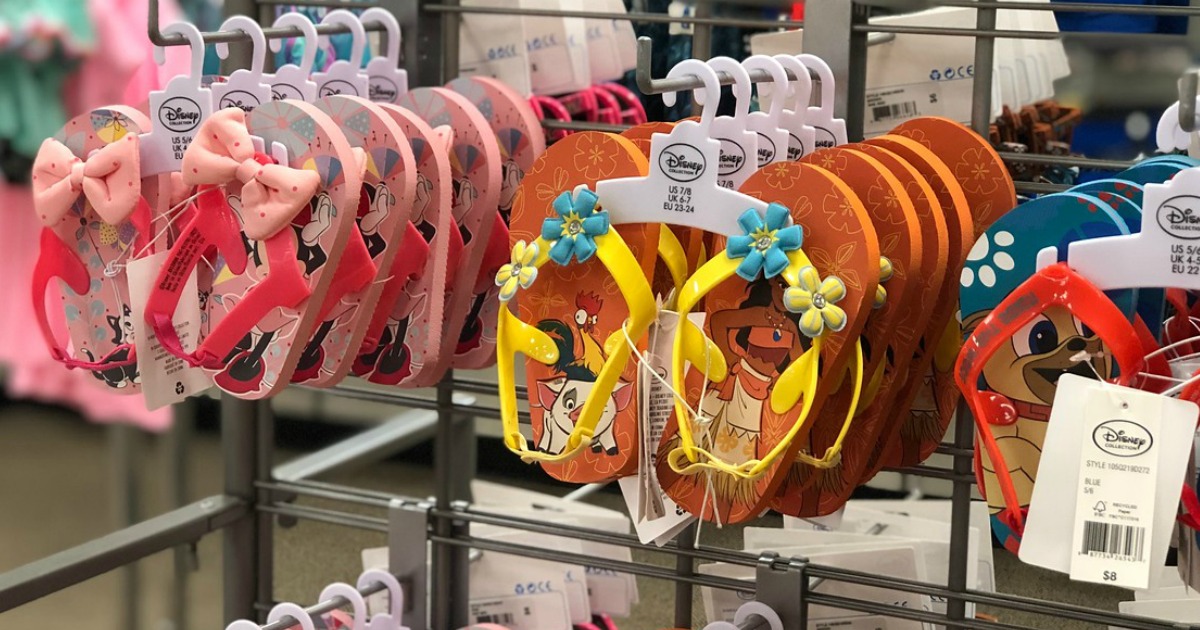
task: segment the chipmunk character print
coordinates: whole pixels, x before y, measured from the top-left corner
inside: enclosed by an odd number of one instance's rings
[[[122,362],[129,359],[130,349],[135,344],[133,322],[131,318],[131,308],[126,304],[121,304],[122,313],[118,316],[110,315],[106,316],[106,321],[113,332],[112,343],[127,346],[112,353],[107,362],[112,363]],[[141,382],[139,373],[136,364],[94,370],[92,372],[94,377],[104,382],[107,386],[117,389],[122,389]],[[82,348],[81,352],[93,363],[96,359],[87,348]]]
[[[557,455],[566,448],[568,439],[577,422],[584,403],[591,394],[599,371],[605,359],[599,343],[593,336],[596,315],[581,307],[571,325],[559,320],[542,320],[537,327],[551,336],[559,350],[559,360],[553,367],[558,376],[536,382],[537,406],[544,410],[542,433],[537,444],[537,450]],[[630,404],[635,389],[627,382],[619,382],[606,403],[589,448],[594,452],[613,456],[619,452],[613,432],[613,422],[617,414]],[[601,303],[593,294],[580,294],[576,302],[593,305],[597,313]]]
[[[1050,308],[1023,327],[985,364],[982,388],[1006,397],[1017,410],[1017,420],[1010,425],[992,424],[991,430],[1004,457],[1022,507],[1027,507],[1030,501],[1053,402],[1059,378],[1068,373],[1093,379],[1102,374],[1106,379],[1112,377],[1113,363],[1104,351],[1100,340],[1065,308],[1056,306]],[[993,515],[1004,509],[1005,505],[995,474],[984,474],[984,489]],[[986,449],[979,449],[980,466],[988,473],[994,473],[995,468]],[[970,331],[988,315],[988,311],[972,314],[963,322]],[[1079,353],[1088,353],[1088,360],[1078,360]]]

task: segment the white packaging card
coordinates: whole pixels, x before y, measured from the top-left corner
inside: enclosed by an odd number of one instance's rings
[[[648,343],[645,355],[647,363],[640,366],[638,401],[640,408],[638,475],[619,479],[619,484],[638,537],[643,544],[664,544],[695,519],[672,501],[659,484],[656,471],[657,448],[674,404],[674,397],[667,384],[671,382],[671,351],[674,332],[678,324],[678,314],[664,309],[648,332]],[[690,320],[698,326],[703,326],[703,313],[689,315]]]
[[[636,68],[637,55],[636,48],[636,33],[631,21],[622,19],[613,19],[614,42],[622,70],[627,72]],[[605,12],[626,14],[627,10],[623,0],[599,0],[599,10]]]
[[[508,15],[465,13],[461,15],[459,45],[459,77],[484,76],[498,79],[523,96],[532,95],[529,57],[524,19],[520,16]],[[494,7],[506,7],[512,4],[509,0],[466,0],[463,6]]]
[[[607,81],[614,81],[620,79],[625,71],[619,54],[615,28],[616,21],[609,19],[591,19],[585,21],[589,68],[592,82],[597,83]]]
[[[592,615],[587,595],[586,570],[582,565],[534,559],[483,550],[482,555],[470,563],[470,596],[472,604],[491,601],[496,610],[513,608],[532,610],[534,614],[513,624],[504,624],[515,630],[536,630],[547,628],[568,627],[573,624],[590,622]],[[534,532],[518,531],[481,524],[472,525],[472,534],[482,538],[577,554],[583,553],[581,541],[549,536]],[[560,601],[565,603],[566,618],[561,616],[562,608],[557,605]],[[552,593],[557,597],[539,597]],[[503,599],[503,603],[493,603]]]
[[[1134,597],[1135,601],[1158,601],[1169,600],[1192,599],[1200,598],[1200,593],[1184,585],[1178,585],[1169,587],[1134,591]],[[1177,574],[1177,567],[1166,567],[1170,569]]]
[[[953,38],[900,32],[892,41],[869,47],[866,80],[864,132],[868,137],[888,132],[902,121],[921,116],[942,116],[966,123],[970,122],[974,68],[974,41],[968,38]],[[967,8],[937,8],[911,14],[873,18],[870,23],[884,25],[971,28],[976,26],[975,10]],[[803,30],[759,34],[751,37],[751,51],[756,54],[795,54],[803,49]],[[997,39],[997,65],[1003,56],[999,50],[1013,40]],[[993,117],[1000,114],[1000,105],[999,101],[993,105]]]
[[[695,3],[685,0],[673,0],[668,6],[668,14],[673,17],[690,18],[695,16]],[[668,32],[670,36],[684,35],[691,36],[694,31],[692,22],[670,22]]]
[[[586,26],[583,19],[533,16],[523,17],[532,89],[533,93],[544,95],[558,95],[576,92],[587,88],[591,83],[586,36]],[[520,0],[520,8],[547,10],[583,10],[582,0]]]
[[[387,571],[389,567],[389,549],[386,547],[362,549],[361,555],[363,571],[375,569]],[[388,612],[389,606],[386,590],[367,597],[368,613],[372,615]]]
[[[1120,613],[1160,619],[1165,622],[1195,622],[1200,619],[1200,599],[1182,599],[1180,600],[1145,601],[1127,601],[1118,603],[1118,609]],[[1109,626],[1109,630],[1121,630],[1120,626]]]
[[[122,329],[132,324],[132,339],[126,338],[127,342],[135,342],[137,351],[137,366],[146,407],[152,410],[176,403],[208,389],[213,384],[203,369],[189,365],[163,348],[141,314],[145,312],[145,306],[161,268],[168,258],[168,252],[163,251],[129,262],[126,266],[132,314],[118,319]],[[181,343],[186,350],[193,351],[199,342],[202,315],[197,284],[197,270],[193,269],[185,282],[180,303],[172,319],[173,325]]]
[[[1082,570],[1103,583],[1155,587],[1165,560],[1180,490],[1184,482],[1198,411],[1194,404],[1068,374],[1060,378],[1055,401],[1073,401],[1053,406],[1042,451],[1056,453],[1054,458],[1042,458],[1034,487],[1019,556],[1023,562],[1062,572],[1072,572],[1076,557],[1086,557]],[[1114,391],[1130,405],[1129,409],[1104,409],[1087,407],[1092,400],[1114,403]],[[1159,408],[1156,421],[1129,415],[1142,409],[1142,400]],[[1134,555],[1139,539],[1142,543],[1140,563],[1115,557]],[[1131,486],[1135,490],[1132,496],[1124,495]],[[1104,571],[1117,573],[1105,580]],[[1152,470],[1155,479],[1145,486]],[[1093,537],[1081,537],[1086,531]]]

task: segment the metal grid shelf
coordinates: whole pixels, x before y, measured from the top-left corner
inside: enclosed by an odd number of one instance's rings
[[[954,461],[950,468],[919,466],[901,472],[950,480],[953,485],[949,575],[946,586],[891,578],[810,563],[805,558],[782,558],[696,545],[692,527],[663,548],[643,546],[632,536],[514,517],[472,508],[466,500],[474,466],[464,454],[474,452],[473,418],[498,416],[498,409],[455,400],[455,395],[495,395],[494,384],[449,376],[427,397],[344,384],[329,394],[437,412],[435,447],[436,499],[430,501],[302,479],[279,480],[273,473],[274,422],[267,404],[223,398],[221,424],[225,471],[225,492],[0,575],[0,613],[168,548],[193,544],[208,533],[224,532],[224,609],[227,620],[260,616],[273,601],[273,533],[277,517],[311,520],[396,535],[397,514],[415,515],[403,535],[420,543],[419,571],[425,571],[424,544],[432,541],[431,591],[416,604],[422,621],[408,620],[409,625],[423,626],[425,605],[430,607],[431,628],[453,628],[466,624],[468,549],[572,561],[676,583],[675,625],[690,626],[694,585],[746,592],[788,611],[788,623],[802,628],[809,605],[820,605],[945,625],[949,628],[1018,629],[1022,626],[965,617],[967,603],[1070,620],[1145,630],[1194,627],[1015,596],[966,589],[968,515],[973,483],[971,424],[962,413],[951,440],[937,449]],[[981,69],[973,91],[973,128],[985,134],[989,123],[990,77],[996,38],[1045,39],[1059,34],[996,30],[996,9],[1051,10],[1051,5],[1001,1],[944,0],[936,5],[978,8],[975,29],[870,26],[867,5],[848,2],[809,3],[807,49],[825,59],[840,78],[834,98],[854,140],[861,138],[866,46],[886,41],[897,32],[976,37],[975,67]],[[782,28],[802,23],[713,17],[710,4],[701,2],[694,17],[680,18],[635,12],[623,17],[600,12],[522,11],[462,7],[454,0],[385,0],[355,3],[355,8],[382,6],[397,15],[406,34],[404,47],[411,75],[421,84],[439,84],[458,68],[458,22],[463,13],[510,13],[693,24],[693,54],[707,58],[713,27]],[[470,536],[472,522],[645,550],[675,560],[674,567],[564,553]],[[904,591],[945,599],[949,605],[944,615],[825,594],[816,589],[827,580]],[[1054,10],[1200,17],[1200,7],[1142,7],[1081,3],[1052,5]],[[638,84],[648,93],[697,88],[695,79],[655,79],[650,73],[651,43],[639,42]],[[315,0],[226,0],[226,11],[268,18],[275,4],[326,6],[337,2]],[[725,562],[758,569],[756,583],[695,574],[695,561]],[[1128,165],[1114,161],[1004,154],[1005,161],[1118,170]],[[304,497],[340,502],[387,513],[384,517],[296,503]],[[150,39],[163,46],[186,43],[159,30],[157,0],[150,0]],[[619,126],[548,122],[546,128],[619,130]],[[208,43],[244,40],[244,32],[204,33]],[[1120,36],[1121,41],[1176,43],[1177,37]],[[344,604],[336,599],[315,604],[308,610],[316,615]],[[294,29],[265,29],[269,39],[299,35]],[[1060,189],[1054,185],[1022,183],[1020,189],[1042,192]],[[416,567],[391,567],[402,579]],[[341,26],[321,26],[321,34],[342,32]],[[1096,35],[1064,34],[1068,38],[1097,39]],[[282,630],[290,624],[285,620],[266,629]]]

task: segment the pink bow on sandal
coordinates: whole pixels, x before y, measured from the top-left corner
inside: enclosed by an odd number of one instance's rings
[[[185,153],[182,164],[183,182],[188,185],[222,185],[236,180],[242,182],[241,201],[243,230],[248,238],[264,241],[282,230],[316,193],[320,183],[320,175],[314,171],[263,162],[266,156],[256,153],[245,123],[245,112],[236,108],[229,108],[213,114],[200,129]]]
[[[35,208],[44,225],[52,228],[62,221],[81,193],[106,223],[116,225],[126,220],[134,210],[141,194],[140,162],[137,135],[132,133],[124,139],[101,148],[85,161],[77,158],[67,146],[54,139],[45,139],[33,163],[32,182]]]

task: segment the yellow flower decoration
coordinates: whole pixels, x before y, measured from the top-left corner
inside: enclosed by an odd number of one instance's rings
[[[810,265],[800,270],[799,277],[799,286],[786,288],[784,295],[784,305],[791,312],[801,314],[800,329],[807,336],[811,338],[819,337],[826,327],[833,332],[842,331],[849,319],[843,309],[834,304],[846,296],[846,286],[837,276],[830,276],[822,280],[817,269]]]
[[[511,262],[502,266],[498,271],[495,278],[496,285],[500,287],[499,298],[502,302],[507,302],[513,298],[519,288],[526,289],[533,283],[537,275],[538,270],[533,264],[539,253],[537,242],[527,244],[524,240],[517,242],[512,249]]]
[[[880,256],[880,279],[876,291],[873,306],[873,308],[878,309],[883,307],[886,301],[887,295],[887,291],[884,284],[893,277],[894,271],[891,261],[886,256]]]

